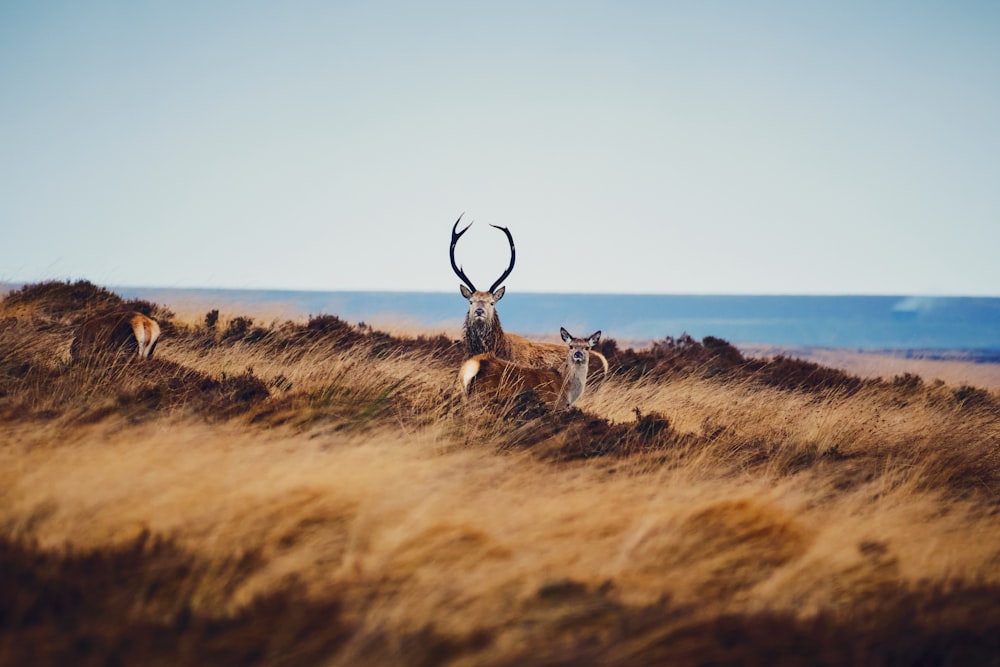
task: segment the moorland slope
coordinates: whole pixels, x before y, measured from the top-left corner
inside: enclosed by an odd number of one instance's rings
[[[535,665],[642,664],[999,664],[1000,651],[1000,395],[980,388],[925,380],[912,373],[869,379],[789,357],[749,358],[721,339],[666,338],[645,349],[622,349],[610,338],[599,347],[612,364],[612,375],[566,412],[552,413],[530,395],[464,404],[455,386],[462,348],[448,336],[394,336],[324,314],[301,323],[206,315],[182,322],[164,305],[130,301],[82,281],[31,285],[6,294],[0,306],[0,664]],[[125,306],[156,317],[165,331],[152,361],[69,360],[73,331],[91,314]]]

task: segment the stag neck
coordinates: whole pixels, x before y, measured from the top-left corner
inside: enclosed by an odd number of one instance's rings
[[[467,319],[463,328],[467,355],[471,357],[477,354],[490,353],[502,359],[510,360],[512,356],[511,344],[502,328],[498,317],[494,314],[491,320],[480,321]]]

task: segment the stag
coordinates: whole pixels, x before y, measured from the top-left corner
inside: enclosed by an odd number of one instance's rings
[[[76,360],[97,355],[125,353],[129,356],[135,354],[141,359],[151,358],[159,339],[160,327],[156,321],[136,311],[118,311],[97,316],[86,321],[79,327],[70,348],[71,357]]]
[[[601,331],[596,332],[585,338],[575,338],[564,328],[560,328],[560,334],[567,347],[563,363],[559,368],[535,368],[519,365],[487,353],[474,356],[463,363],[459,375],[464,394],[469,397],[473,392],[500,395],[512,395],[528,390],[534,390],[541,399],[558,409],[571,407],[582,395],[586,388],[590,349],[599,342]]]
[[[456,263],[455,250],[459,239],[469,230],[471,223],[458,232],[458,225],[462,216],[460,215],[453,227],[450,248],[450,258],[452,269],[461,280],[460,293],[470,303],[463,328],[463,332],[467,355],[471,357],[478,354],[491,353],[502,359],[512,359],[513,345],[511,340],[502,328],[495,304],[505,295],[505,288],[502,284],[512,271],[515,263],[516,253],[513,238],[508,228],[490,225],[504,233],[508,239],[511,255],[509,266],[487,291],[478,290],[460,266]]]
[[[478,290],[455,260],[455,249],[460,238],[468,231],[472,223],[458,231],[461,214],[453,226],[450,248],[450,258],[452,269],[462,282],[460,293],[470,303],[463,327],[463,334],[467,358],[482,354],[491,354],[500,359],[510,361],[519,365],[536,368],[556,368],[563,362],[564,348],[559,344],[536,342],[515,334],[508,333],[503,330],[495,305],[505,295],[505,287],[501,285],[514,269],[516,257],[514,241],[508,228],[495,225],[490,225],[503,232],[507,238],[510,250],[510,262],[507,268],[486,292]],[[598,352],[590,352],[599,362],[604,375],[609,371],[606,358]]]

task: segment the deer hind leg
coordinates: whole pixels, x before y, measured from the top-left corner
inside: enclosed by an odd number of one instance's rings
[[[475,380],[480,371],[480,358],[474,357],[465,361],[461,367],[459,375],[459,379],[463,392],[466,397],[470,394],[472,382]]]
[[[146,354],[146,358],[152,358],[155,349],[158,342],[158,337],[154,330],[154,334],[152,340],[148,347]]]
[[[142,359],[149,358],[152,354],[159,332],[159,327],[155,322],[146,318],[137,316],[132,320],[133,331],[137,344],[138,357]]]
[[[133,333],[137,343],[137,352],[139,358],[145,358],[146,356],[148,343],[148,332],[143,322],[139,321],[133,322]]]
[[[158,342],[160,334],[160,328],[158,324],[155,320],[149,320],[147,323],[148,331],[148,335],[145,354],[145,358],[151,358]]]

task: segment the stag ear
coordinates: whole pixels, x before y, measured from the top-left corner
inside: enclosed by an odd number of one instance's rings
[[[601,331],[599,330],[592,334],[588,339],[592,347],[598,345],[601,335]]]
[[[505,286],[500,286],[497,290],[493,292],[494,302],[498,301],[502,298],[505,293]]]
[[[572,340],[572,336],[565,328],[561,327],[560,332],[561,337],[564,342],[568,343]]]
[[[471,300],[473,293],[470,289],[464,285],[460,285],[460,289],[462,296],[468,300]]]

